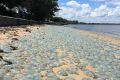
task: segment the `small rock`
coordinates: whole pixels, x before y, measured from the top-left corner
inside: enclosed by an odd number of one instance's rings
[[[31,30],[29,29],[24,30],[27,32],[30,32],[31,34]]]
[[[3,53],[4,52],[1,48],[0,51],[0,53]]]
[[[80,64],[79,67],[79,69],[84,70],[85,70],[85,66],[87,65],[83,64]]]
[[[10,61],[4,60],[4,62],[8,63],[5,65],[9,65],[14,64]]]
[[[0,59],[3,60],[3,58],[4,57],[0,56]]]
[[[19,36],[18,35],[15,31],[13,35],[15,36]]]
[[[11,61],[3,60],[5,59],[1,56],[0,55],[0,59],[5,62],[8,64],[6,65],[11,65],[13,63]]]
[[[19,39],[16,38],[12,38],[13,41],[17,41]]]
[[[10,46],[12,50],[17,50],[18,48],[19,47]]]

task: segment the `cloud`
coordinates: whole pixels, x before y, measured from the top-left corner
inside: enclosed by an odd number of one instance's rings
[[[93,0],[91,1],[100,2],[105,2],[106,5],[109,5],[120,6],[120,0]]]
[[[90,16],[93,17],[103,17],[108,15],[109,11],[108,7],[106,5],[102,5],[98,8],[97,8],[91,12]]]
[[[81,13],[82,14],[81,17],[89,16],[90,12],[91,12],[91,8],[89,4],[82,4],[81,7],[82,8]]]
[[[105,3],[111,4],[116,6],[120,6],[120,0],[112,0],[108,2]]]
[[[66,4],[61,6],[60,7],[61,10],[55,15],[57,16],[72,20],[76,20],[88,22],[103,22],[101,23],[108,22],[118,22],[116,23],[120,22],[120,6],[118,5],[117,5],[113,7],[108,6],[110,5],[105,4],[101,4],[97,7],[94,7],[94,8],[88,3],[84,3],[82,4],[74,0],[70,0],[72,1],[69,1],[63,4]],[[106,1],[108,0],[98,0],[100,1]],[[112,0],[110,1],[114,1],[116,0]],[[95,0],[97,1],[99,1],[97,0]]]
[[[66,5],[72,7],[76,7],[76,8],[80,7],[80,4],[76,1],[73,0],[68,2],[67,1]]]
[[[117,6],[115,9],[111,10],[108,14],[108,16],[115,16],[120,17],[120,6]]]
[[[91,0],[94,1],[98,1],[99,2],[104,1],[108,1],[106,0]]]
[[[73,8],[66,7],[62,6],[64,7],[60,7],[60,10],[57,14],[57,16],[62,17],[69,19],[75,17],[77,10],[76,10]]]
[[[75,7],[68,7],[64,6],[59,8],[62,9],[58,12],[57,16],[60,16],[66,18],[70,18],[68,19],[72,18],[85,17],[86,17],[90,16],[91,10],[92,10],[89,4],[80,4],[81,6],[79,8]],[[69,15],[69,16],[68,17],[68,15]]]

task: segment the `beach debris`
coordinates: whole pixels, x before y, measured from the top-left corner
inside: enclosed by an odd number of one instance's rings
[[[28,32],[32,33],[31,32],[31,30],[27,28],[26,29],[25,31]]]
[[[1,55],[0,58],[1,59],[3,60],[3,57]]]
[[[12,62],[7,60],[2,60],[8,64],[5,65],[9,65],[14,64]]]
[[[1,49],[0,48],[0,53],[3,53],[5,51]]]
[[[0,48],[0,53],[8,53],[10,52],[5,51],[1,49]]]
[[[17,31],[15,31],[13,35],[16,36],[18,36]]]
[[[0,55],[0,59],[8,64],[5,65],[10,65],[14,63],[10,62],[12,61],[4,60],[5,59],[1,56]]]
[[[18,41],[18,38],[12,38],[13,41]]]
[[[18,47],[12,46],[10,46],[12,50],[18,50]]]

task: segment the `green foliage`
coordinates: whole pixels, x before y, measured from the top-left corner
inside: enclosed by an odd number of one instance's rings
[[[68,20],[61,17],[55,17],[51,18],[51,21],[58,23],[69,24],[76,24],[80,23],[76,20]]]
[[[27,8],[30,12],[31,16],[34,20],[38,20],[43,21],[48,20],[52,15],[53,17],[54,13],[58,10],[57,0],[30,0],[32,1],[27,0],[27,2],[26,2],[28,6],[26,6]],[[34,4],[36,5],[31,5]]]
[[[0,3],[5,5],[10,8],[12,8],[16,6],[21,6],[23,0],[0,0]]]
[[[0,13],[1,15],[10,16],[8,15],[14,16],[16,13],[10,10],[8,10],[3,6],[0,5]]]
[[[17,16],[22,17],[24,16],[20,16],[24,14],[26,17],[26,18],[35,20],[39,21],[43,21],[48,20],[53,16],[54,16],[54,13],[60,9],[58,9],[58,5],[57,1],[59,0],[0,0],[0,4],[3,4],[5,9],[5,7],[8,7],[10,11],[12,9],[15,7],[18,7],[19,13],[18,12],[19,15]],[[24,10],[20,10],[24,8],[28,11],[25,13],[26,12],[21,12]],[[7,13],[5,12],[3,13],[0,13],[1,14],[3,15]],[[0,6],[2,9],[4,8]],[[0,11],[1,12],[1,8]],[[6,11],[8,10],[4,10]],[[11,16],[10,14],[9,16]]]
[[[64,19],[61,17],[55,17],[51,18],[51,21],[58,22],[64,22],[64,23],[68,21],[69,20]]]

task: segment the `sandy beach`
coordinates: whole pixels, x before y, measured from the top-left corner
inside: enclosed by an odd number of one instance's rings
[[[94,32],[84,31],[80,31],[82,32],[89,36],[91,36],[99,40],[102,40],[111,44],[113,44],[119,46],[120,46],[120,38],[116,38],[116,37],[110,35],[102,34]]]
[[[5,28],[0,28],[0,76],[0,80],[52,80],[118,80],[120,79],[119,72],[120,74],[119,68],[120,64],[119,59],[120,61],[120,39],[106,35],[93,32],[86,31],[80,30],[75,29],[62,26],[42,25],[37,25],[33,26],[27,26],[24,28],[9,28],[11,27]]]
[[[22,26],[16,27],[18,26],[11,27],[7,26],[9,27],[1,27],[0,30],[0,44],[7,42],[9,42],[12,38],[16,38],[20,37],[25,36],[33,30],[39,28],[39,25],[35,25],[35,27],[33,26],[28,25],[30,26],[28,26],[24,25]],[[43,26],[42,24],[41,27]]]
[[[0,39],[0,43],[4,43],[9,41],[11,39],[16,37],[20,37],[25,36],[29,33],[31,32],[31,30],[35,29],[40,28],[39,25],[35,25],[37,26],[32,27],[34,26],[27,26],[24,28],[23,29],[24,25],[23,27],[21,25],[21,28],[15,28],[17,27],[13,28],[8,27],[4,28],[6,27],[0,28],[0,37],[1,35]],[[120,46],[120,38],[115,38],[117,37],[107,35],[94,32],[82,30],[78,30],[85,35],[93,37],[99,40],[102,40],[107,42],[111,44],[113,44],[119,46]],[[43,27],[45,27],[45,25],[40,25]]]

